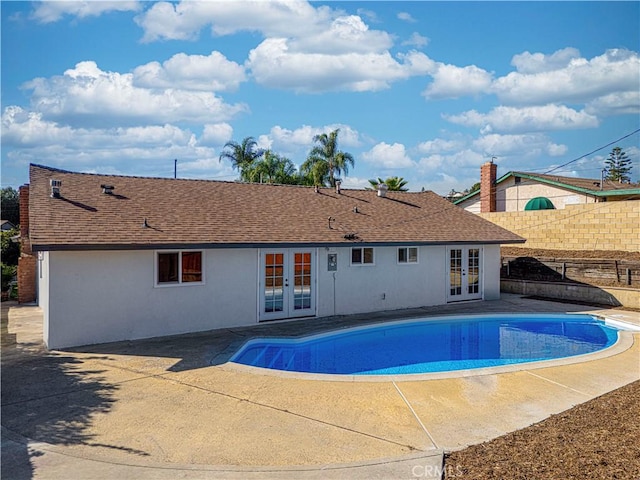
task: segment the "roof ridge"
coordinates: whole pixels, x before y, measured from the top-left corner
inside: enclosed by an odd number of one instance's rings
[[[110,174],[73,171],[39,164],[31,163],[29,167],[33,167],[45,170],[67,174],[100,177],[109,177],[135,179],[178,181],[217,183],[240,185],[267,186],[274,187],[285,187],[309,189],[315,188],[314,186],[293,184],[271,183],[248,182],[238,181],[209,179],[195,178],[177,178],[135,175],[115,174]],[[341,191],[350,191],[354,192],[369,191],[375,192],[377,190],[362,188],[363,189],[351,188],[341,188]],[[432,190],[425,190],[424,192],[396,191],[391,191],[388,193],[415,194],[420,194],[430,192]],[[318,187],[322,190],[328,190],[333,191],[335,187],[324,187]]]

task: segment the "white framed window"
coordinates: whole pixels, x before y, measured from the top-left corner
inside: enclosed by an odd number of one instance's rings
[[[204,283],[204,272],[203,268],[204,252],[197,250],[179,250],[175,251],[157,251],[155,265],[155,286],[195,285]]]
[[[351,265],[374,265],[374,249],[371,247],[355,247],[351,249]]]
[[[397,262],[400,264],[413,264],[418,263],[418,247],[399,247],[398,250]]]

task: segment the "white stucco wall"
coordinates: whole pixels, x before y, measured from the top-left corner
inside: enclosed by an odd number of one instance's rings
[[[49,284],[49,325],[45,332],[45,341],[50,348],[168,335],[250,324],[255,322],[257,306],[256,292],[257,278],[257,251],[252,249],[238,250],[205,250],[203,265],[205,272],[205,284],[155,287],[154,279],[155,251],[143,251],[49,252],[49,265],[51,276]]]
[[[496,300],[500,298],[500,245],[485,245],[483,248],[483,273],[484,289],[483,300]]]
[[[39,252],[37,257],[38,259],[37,264],[37,294],[38,304],[41,308],[43,312],[43,338],[47,338],[49,334],[49,314],[50,310],[49,299],[49,252]]]
[[[255,249],[204,250],[204,285],[155,286],[155,251],[48,252],[43,255],[39,285],[39,302],[45,313],[44,339],[49,348],[56,348],[201,331],[227,327],[253,325],[258,323],[258,272],[259,251]],[[379,311],[443,304],[447,303],[447,246],[420,246],[418,264],[397,264],[397,247],[375,247],[375,265],[350,265],[351,248],[317,249],[317,317]],[[499,299],[499,245],[483,247],[483,283],[485,299]],[[338,270],[333,272],[327,270],[327,254],[331,252],[338,254]]]
[[[374,265],[350,265],[351,248],[320,249],[318,257],[320,266],[318,274],[318,316],[327,316],[338,314],[348,314],[407,308],[446,303],[446,287],[445,260],[446,248],[442,246],[420,246],[417,264],[397,264],[397,247],[375,247],[374,252]],[[336,272],[327,271],[327,256],[330,252],[338,254],[338,268]],[[335,298],[334,295],[334,274],[335,272]]]

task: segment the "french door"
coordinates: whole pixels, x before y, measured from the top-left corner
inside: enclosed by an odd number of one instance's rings
[[[480,247],[458,246],[453,247],[448,247],[448,284],[447,297],[450,302],[457,301],[478,299],[482,299],[482,274],[481,270],[482,260],[482,250]]]
[[[260,307],[259,320],[263,321],[297,317],[312,316],[316,315],[315,298],[315,278],[314,251],[310,249],[275,249],[260,251]]]

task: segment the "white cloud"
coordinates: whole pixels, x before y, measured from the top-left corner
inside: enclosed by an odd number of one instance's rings
[[[435,154],[455,151],[460,149],[464,147],[464,142],[460,140],[435,139],[420,143],[417,148],[418,152],[422,154]]]
[[[449,154],[436,154],[421,158],[418,163],[420,169],[427,172],[431,175],[440,167],[449,172],[457,172],[461,169],[472,167],[477,168],[486,161],[486,157],[483,153],[476,151],[471,148],[464,148]]]
[[[213,35],[227,35],[242,31],[259,32],[266,36],[295,36],[321,32],[326,29],[327,22],[336,16],[335,12],[327,7],[313,8],[307,1],[285,0],[271,0],[254,2],[240,1],[222,1],[202,2],[182,1],[176,4],[165,2],[154,3],[151,8],[137,17],[136,21],[144,30],[143,41],[149,42],[162,39],[177,40],[194,40],[205,26],[210,25]]]
[[[444,115],[445,119],[453,123],[470,127],[480,128],[483,133],[498,132],[523,132],[593,128],[599,125],[598,118],[583,111],[577,111],[565,106],[550,104],[550,105],[520,108],[501,106],[494,108],[491,112],[483,114],[473,110],[456,115]]]
[[[409,39],[402,42],[402,45],[409,46],[414,46],[418,48],[424,47],[429,43],[429,39],[414,31]]]
[[[351,15],[338,17],[325,29],[320,32],[300,35],[288,40],[287,45],[291,52],[310,54],[316,53],[331,54],[354,53],[381,53],[389,49],[394,44],[391,36],[386,32],[378,30],[370,30],[359,16]]]
[[[59,144],[65,144],[72,140],[75,133],[71,127],[63,126],[62,127],[52,122],[43,121],[40,113],[26,111],[20,107],[16,106],[10,106],[4,109],[2,116],[2,142],[3,146],[28,146]]]
[[[267,39],[250,52],[247,64],[257,82],[270,88],[290,89],[307,93],[339,90],[356,91],[376,91],[388,88],[392,82],[427,73],[433,67],[433,62],[421,52],[411,52],[400,57],[400,62],[396,61],[389,52],[360,54],[356,53],[349,53],[337,55],[297,53],[290,51],[288,41],[280,37],[280,39]]]
[[[629,91],[627,92],[613,93],[597,98],[586,104],[585,112],[595,115],[602,116],[610,116],[626,114],[635,115],[640,115],[640,91]]]
[[[198,144],[192,132],[172,125],[119,128],[74,128],[43,119],[40,113],[26,111],[19,107],[12,106],[5,109],[2,116],[2,144],[7,147],[19,147],[6,155],[14,162],[27,163],[31,162],[42,163],[44,158],[48,165],[84,171],[96,171],[108,173],[145,174],[145,168],[157,175],[161,172],[168,175],[173,173],[173,158],[179,159],[179,170],[182,176],[192,173],[202,176],[202,169],[196,165],[209,165],[211,176],[226,176],[232,173],[227,165],[220,164],[215,150]],[[163,171],[158,165],[167,165]]]
[[[495,81],[492,90],[502,102],[516,105],[577,102],[587,102],[606,95],[625,92],[636,92],[640,90],[640,58],[637,52],[621,49],[613,49],[589,60],[572,56],[574,52],[565,52],[560,56],[563,62],[569,58],[569,63],[563,68],[556,68],[560,62],[552,63],[543,58],[540,62],[532,62],[530,57],[516,59],[517,65],[529,73],[513,72]],[[551,63],[555,69],[545,70]]]
[[[462,96],[475,95],[487,92],[491,86],[492,78],[492,74],[474,65],[463,67],[458,67],[454,65],[449,65],[439,64],[437,70],[432,74],[433,81],[422,94],[429,99],[454,98],[458,98]]]
[[[409,13],[405,12],[401,12],[397,14],[397,18],[403,21],[411,23],[415,23],[417,22]]]
[[[341,187],[348,189],[364,189],[371,186],[368,180],[363,178],[348,176],[342,176],[341,181]]]
[[[64,75],[48,78],[38,78],[24,84],[24,88],[32,91],[31,100],[33,110],[42,113],[44,118],[64,119],[66,123],[99,126],[116,121],[120,124],[163,123],[181,121],[211,122],[227,120],[239,113],[247,110],[247,106],[240,104],[231,105],[225,103],[222,99],[209,92],[194,92],[176,89],[152,90],[135,87],[133,83],[133,74],[101,71],[93,60],[76,64],[75,68],[65,71]]]
[[[41,23],[51,23],[59,20],[66,15],[82,18],[96,16],[115,11],[138,11],[142,8],[140,2],[120,0],[114,1],[83,1],[74,0],[70,1],[44,1],[35,3],[34,8],[30,17]]]
[[[359,16],[362,17],[366,18],[369,22],[374,23],[379,23],[380,21],[377,15],[374,11],[368,9],[362,8],[358,8],[356,11]]]
[[[338,149],[349,152],[349,149],[359,147],[363,144],[358,131],[347,125],[341,124],[333,124],[320,127],[316,127],[305,125],[293,130],[276,125],[270,129],[269,133],[260,135],[257,139],[258,148],[271,149],[295,161],[300,164],[303,162],[310,150],[314,145],[313,137],[323,133],[328,133],[338,129],[340,130],[338,137]]]
[[[210,25],[214,35],[228,35],[242,31],[259,32],[265,39],[251,50],[245,65],[256,82],[268,87],[309,93],[331,91],[376,91],[388,88],[393,82],[430,72],[435,64],[423,54],[414,51],[392,56],[390,50],[394,44],[394,37],[385,31],[370,29],[360,15],[347,15],[343,11],[323,6],[315,8],[305,1],[280,0],[264,2],[181,2],[175,5],[163,2],[157,3],[136,18],[145,31],[144,41],[163,39],[194,39],[205,26]],[[174,81],[180,69],[176,69],[174,75],[166,75],[156,63],[145,66],[148,72],[141,68],[140,72],[151,78],[142,85],[165,85],[165,76]],[[425,46],[427,39],[415,33],[409,44]],[[207,85],[206,75],[197,84],[201,86]],[[247,9],[251,9],[251,15],[246,15]]]
[[[219,123],[217,124],[205,124],[199,142],[202,145],[215,145],[213,146],[223,145],[232,139],[233,131],[232,126],[227,123]]]
[[[414,162],[409,157],[406,152],[404,145],[399,143],[389,144],[382,142],[376,145],[370,150],[361,154],[364,161],[373,165],[387,169],[406,168],[414,166]]]
[[[557,70],[564,68],[570,65],[571,61],[580,58],[580,52],[574,48],[569,47],[557,51],[550,55],[546,55],[541,53],[536,53],[532,54],[528,51],[521,54],[515,55],[512,59],[511,64],[516,67],[517,71],[523,74],[532,74]]]
[[[473,143],[473,149],[479,152],[483,152],[485,156],[496,156],[500,158],[509,157],[515,157],[519,159],[538,157],[542,155],[549,156],[558,156],[563,155],[568,151],[566,146],[552,143],[545,135],[539,134],[505,135],[493,134],[489,134],[476,139]]]
[[[220,52],[212,51],[210,55],[187,55],[180,52],[161,64],[155,61],[136,67],[133,72],[133,83],[135,87],[159,89],[171,88],[189,90],[216,91],[231,91],[236,90],[240,83],[246,80],[244,67],[228,59]]]
[[[361,145],[358,132],[349,126],[340,124],[332,124],[322,127],[313,127],[306,125],[294,130],[290,130],[279,126],[274,126],[271,130],[269,136],[276,145],[287,145],[312,146],[314,136],[324,133],[329,133],[339,128],[338,141],[338,146],[356,147]]]

